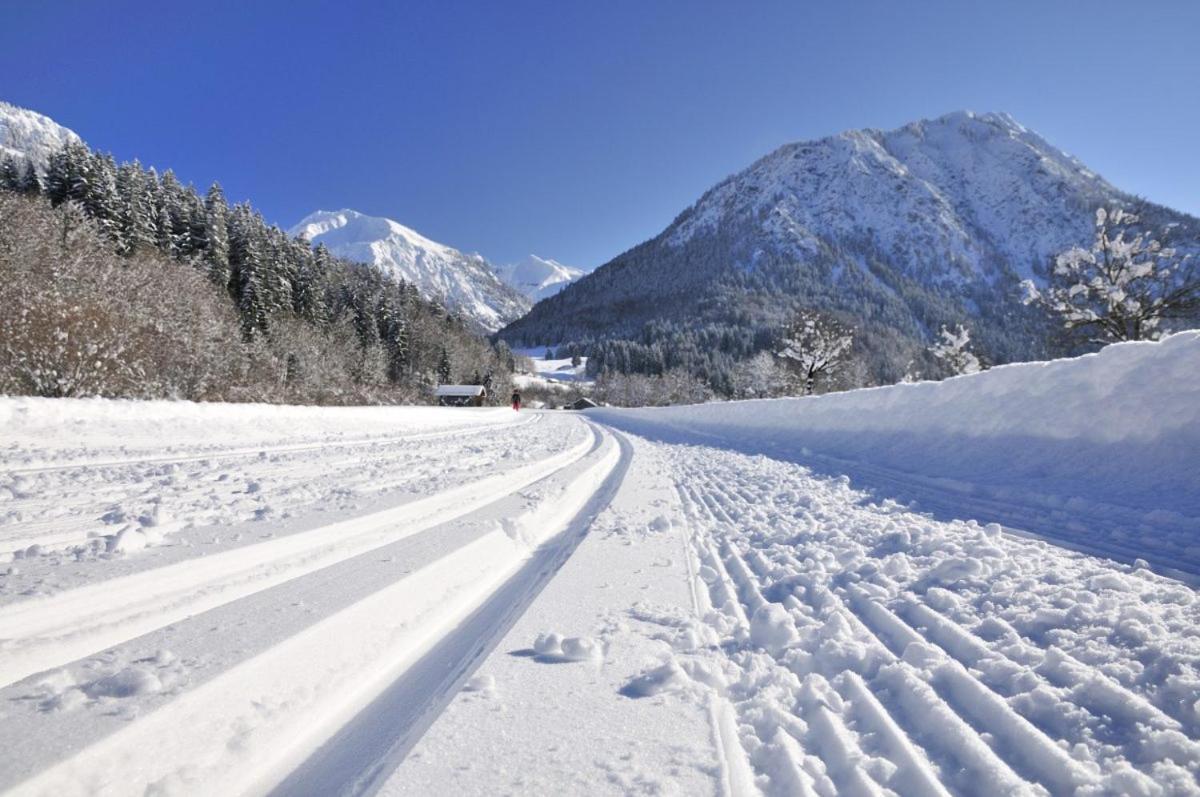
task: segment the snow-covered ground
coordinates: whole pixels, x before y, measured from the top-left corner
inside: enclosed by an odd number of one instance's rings
[[[1200,333],[1051,364],[1012,366],[946,382],[797,400],[576,414],[447,409],[311,409],[1,399],[0,537],[7,541],[0,590],[0,790],[20,794],[549,794],[1200,794],[1200,612],[1193,577],[1200,563]]]
[[[578,388],[592,385],[586,374],[587,357],[580,357],[579,365],[573,365],[571,358],[546,357],[547,351],[554,351],[557,347],[536,347],[513,350],[516,354],[527,357],[533,362],[534,373],[517,373],[512,380],[519,389],[540,388],[567,394]]]

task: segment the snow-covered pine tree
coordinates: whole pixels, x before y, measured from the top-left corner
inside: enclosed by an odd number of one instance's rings
[[[230,249],[228,231],[228,205],[220,184],[215,182],[210,186],[205,199],[205,220],[207,245],[204,254],[204,260],[209,280],[227,293],[230,289]]]
[[[153,250],[157,243],[152,190],[147,186],[148,176],[136,160],[118,167],[116,182],[120,206],[119,223],[121,234],[119,253],[129,255]]]
[[[436,371],[438,384],[446,384],[450,382],[452,371],[452,367],[448,352],[445,346],[442,346],[441,352]]]
[[[193,187],[189,185],[183,192],[183,208],[186,225],[185,244],[183,248],[183,256],[195,256],[198,260],[197,264],[203,271],[207,271],[207,263],[203,260],[209,244],[206,204]]]
[[[255,330],[262,332],[267,329],[270,308],[265,249],[266,244],[257,215],[248,204],[242,203],[233,207],[230,215],[229,228],[231,279],[235,289],[234,297],[237,302],[243,326],[248,334]]]
[[[19,168],[15,158],[10,155],[6,155],[0,162],[0,188],[12,192],[18,192],[20,189],[20,182],[21,176]]]
[[[184,206],[183,186],[170,168],[163,172],[158,181],[158,190],[156,198],[157,214],[157,234],[160,248],[164,253],[177,258],[187,253],[187,237],[189,226]]]
[[[23,173],[18,188],[19,192],[28,196],[35,196],[42,193],[43,186],[36,167],[32,161],[27,159],[24,165]]]
[[[940,330],[940,339],[929,347],[929,352],[941,365],[947,377],[975,373],[982,371],[982,365],[979,359],[970,349],[970,333],[966,327],[960,324],[953,331],[943,325]]]
[[[1200,268],[1192,256],[1179,254],[1138,228],[1139,216],[1119,208],[1111,210],[1101,208],[1096,211],[1095,238],[1091,249],[1075,247],[1057,256],[1046,290],[1040,290],[1032,281],[1024,280],[1025,303],[1041,306],[1059,319],[1068,335],[1099,345],[1115,342],[1158,338],[1165,332],[1164,322],[1174,318],[1186,317],[1200,309]]]
[[[45,183],[45,193],[52,205],[56,207],[64,202],[72,200],[80,201],[86,192],[86,163],[89,157],[88,151],[82,143],[70,142],[63,148],[51,154],[48,161]],[[79,193],[82,186],[84,194]]]
[[[833,378],[850,359],[854,332],[840,323],[815,311],[806,309],[800,311],[785,331],[775,354],[796,371],[803,395],[813,394],[825,382]]]
[[[120,220],[121,206],[117,188],[117,167],[112,154],[93,153],[86,161],[86,182],[80,183],[79,196],[73,197],[82,203],[86,212],[97,224],[104,234],[117,243],[119,250],[123,249]]]

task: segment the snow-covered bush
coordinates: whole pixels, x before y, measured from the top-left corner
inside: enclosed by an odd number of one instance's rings
[[[929,348],[930,353],[942,366],[947,376],[976,373],[982,370],[982,365],[978,357],[970,349],[970,331],[960,323],[953,331],[944,326],[940,329],[940,339]]]
[[[1168,319],[1185,317],[1200,309],[1200,278],[1195,259],[1163,245],[1144,231],[1138,231],[1139,216],[1120,209],[1108,210],[1101,208],[1096,211],[1095,239],[1091,249],[1075,247],[1057,256],[1046,290],[1041,290],[1030,280],[1023,281],[1026,303],[1039,305],[1058,318],[1068,333],[1094,344],[1158,338],[1165,332],[1164,323]]]
[[[185,268],[146,257],[121,258],[80,209],[70,203],[53,212],[43,203],[0,194],[0,371],[0,391],[48,396],[169,396],[197,399],[216,397],[228,383],[239,353],[239,331],[235,317],[201,276]],[[161,279],[164,267],[174,272],[170,280]]]
[[[794,372],[799,382],[799,390],[805,395],[815,393],[836,377],[850,361],[853,331],[834,320],[811,310],[802,310],[797,315],[782,336],[776,355]]]

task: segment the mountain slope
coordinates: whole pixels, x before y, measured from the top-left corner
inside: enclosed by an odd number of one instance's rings
[[[528,345],[605,338],[703,348],[705,343],[680,331],[709,326],[708,341],[734,360],[760,348],[786,316],[798,306],[816,306],[839,315],[859,328],[857,345],[877,379],[895,379],[909,357],[944,323],[968,322],[987,356],[1002,362],[1043,355],[1044,321],[1018,303],[1018,280],[1039,274],[1053,255],[1073,245],[1091,242],[1093,209],[1100,204],[1131,205],[1135,200],[1006,115],[958,112],[891,131],[855,130],[819,140],[786,145],[714,187],[655,238],[624,253],[545,302],[501,333],[512,343]],[[1173,221],[1189,236],[1200,228],[1194,218],[1151,205],[1144,218],[1156,227]]]
[[[524,259],[516,263],[499,266],[496,270],[501,279],[524,294],[535,303],[555,294],[584,275],[585,271],[562,264],[557,261],[530,254]]]
[[[70,142],[81,142],[80,137],[69,129],[58,124],[44,115],[0,101],[0,159],[11,156],[19,160],[30,159],[40,172],[44,172],[50,155]]]
[[[519,317],[529,308],[530,302],[525,296],[501,280],[481,255],[465,254],[453,248],[433,241],[390,219],[370,216],[347,209],[337,211],[316,211],[289,230],[292,235],[304,235],[313,245],[322,243],[335,255],[351,260],[374,264],[386,273],[413,283],[426,298],[442,300],[483,329],[490,332]]]

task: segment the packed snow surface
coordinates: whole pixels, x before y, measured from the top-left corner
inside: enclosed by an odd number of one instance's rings
[[[413,283],[426,298],[443,301],[475,322],[486,331],[494,331],[525,313],[530,308],[530,299],[502,280],[482,256],[463,252],[431,240],[391,219],[369,216],[350,209],[336,211],[315,211],[289,230],[292,235],[303,235],[314,244],[323,243],[333,254],[354,261],[374,264],[386,273]]]
[[[0,541],[0,791],[16,794],[530,794],[1003,795],[1200,794],[1200,606],[1195,597],[1197,469],[1197,334],[1191,332],[1156,344],[1120,345],[1078,360],[1010,367],[954,380],[800,400],[581,413],[429,408],[308,408],[0,398]]]

